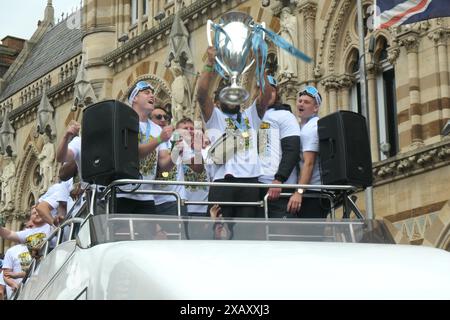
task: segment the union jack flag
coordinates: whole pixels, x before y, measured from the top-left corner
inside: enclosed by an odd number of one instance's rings
[[[375,28],[386,28],[403,24],[407,24],[429,19],[439,17],[450,16],[450,0],[374,0],[375,9],[376,14],[375,19]]]

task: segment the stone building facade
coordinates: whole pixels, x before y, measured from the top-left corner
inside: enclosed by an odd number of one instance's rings
[[[358,97],[359,77],[356,0],[301,0],[281,1],[237,0],[84,0],[82,9],[55,23],[52,1],[48,0],[44,19],[15,61],[0,79],[0,134],[1,146],[0,167],[3,173],[11,161],[15,167],[12,185],[1,187],[11,189],[9,203],[0,202],[1,214],[7,217],[7,227],[17,230],[19,223],[42,192],[43,180],[38,157],[44,146],[44,134],[56,148],[70,119],[81,120],[83,108],[88,104],[105,99],[116,99],[124,101],[131,86],[138,80],[147,80],[155,86],[158,104],[182,115],[199,118],[199,110],[195,102],[197,79],[206,58],[206,25],[208,18],[217,21],[224,12],[235,10],[247,13],[274,31],[291,35],[296,46],[315,60],[310,65],[296,60],[294,66],[288,61],[277,68],[279,61],[287,61],[273,44],[269,44],[269,65],[278,77],[284,100],[295,108],[296,94],[302,86],[310,84],[318,87],[325,99],[320,111],[322,116],[340,110],[362,111]],[[450,173],[450,138],[441,136],[441,130],[450,117],[448,41],[450,18],[441,18],[385,30],[366,30],[368,102],[374,182],[375,218],[387,220],[398,243],[421,244],[450,249],[450,195],[448,188]],[[250,91],[254,86],[253,69],[242,80]],[[53,163],[51,179],[57,176],[58,164]],[[364,196],[362,192],[357,203],[364,211]],[[11,244],[0,239],[0,252]],[[363,1],[365,10],[371,1]]]

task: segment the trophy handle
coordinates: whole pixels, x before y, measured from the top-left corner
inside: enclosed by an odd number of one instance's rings
[[[207,23],[206,28],[207,26],[207,36],[208,46],[213,46],[212,40],[211,36],[212,26],[214,23],[212,20],[208,20]]]
[[[242,72],[242,74],[248,71],[251,66],[252,66],[255,61],[255,59],[251,59],[253,60],[246,66]],[[264,29],[266,26],[265,22],[262,22],[261,25]],[[262,38],[264,39],[265,37],[265,33],[263,32]]]
[[[248,71],[248,69],[252,66],[255,61],[255,59],[251,59],[253,60],[243,69],[242,74],[243,74]]]
[[[212,20],[208,20],[207,23],[206,27],[207,31],[207,36],[208,46],[214,46],[214,43],[213,45],[211,34],[214,23]],[[227,74],[230,75],[230,73],[228,67],[221,62],[217,56],[215,58],[216,61]]]

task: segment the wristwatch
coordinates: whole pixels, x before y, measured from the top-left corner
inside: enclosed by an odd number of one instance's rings
[[[296,192],[302,195],[303,195],[304,191],[304,189],[300,188],[296,190]]]

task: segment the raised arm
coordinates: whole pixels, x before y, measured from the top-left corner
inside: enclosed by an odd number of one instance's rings
[[[272,105],[276,102],[277,93],[275,88],[271,86],[267,78],[268,74],[266,69],[265,73],[265,77],[264,90],[263,90],[257,85],[255,85],[253,98],[252,98],[256,105],[258,115],[260,119],[262,119],[268,107]]]
[[[68,161],[74,160],[74,155],[72,151],[68,149],[68,145],[69,143],[73,138],[74,137],[78,135],[80,130],[80,124],[72,119],[69,124],[63,137],[59,145],[57,150],[56,159],[57,161],[62,163]]]
[[[4,227],[0,227],[0,237],[2,237],[4,239],[16,242],[20,242],[20,240],[16,232],[13,231],[5,228]]]
[[[159,145],[160,144],[169,140],[171,136],[173,131],[173,127],[171,126],[167,126],[162,129],[162,130],[158,138],[156,139],[152,139],[147,143],[145,143],[139,144],[139,148],[138,150],[139,154],[139,158],[144,158],[147,156],[156,149]]]
[[[214,47],[208,47],[207,52],[207,60],[200,77],[198,81],[197,95],[197,99],[199,103],[203,117],[206,123],[212,115],[214,108],[214,103],[212,99],[208,94],[208,90],[215,75],[214,68],[215,59],[216,51]]]

